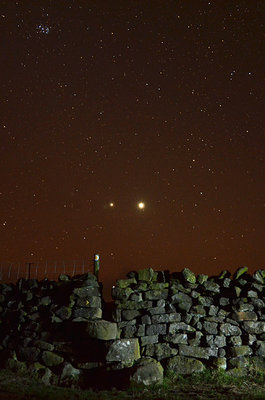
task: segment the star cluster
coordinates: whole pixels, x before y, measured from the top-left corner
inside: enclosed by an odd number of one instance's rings
[[[1,154],[0,181],[1,233],[0,252],[2,261],[89,258],[96,251],[102,256],[102,277],[109,281],[139,267],[180,269],[186,266],[196,272],[217,273],[223,268],[234,269],[243,264],[253,269],[264,267],[264,56],[265,7],[263,1],[243,0],[230,2],[157,0],[150,2],[135,1],[95,2],[89,1],[43,2],[2,0],[1,15]]]

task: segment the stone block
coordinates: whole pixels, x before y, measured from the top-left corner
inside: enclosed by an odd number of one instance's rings
[[[74,295],[77,297],[81,298],[85,298],[95,296],[99,296],[100,294],[99,288],[95,287],[90,287],[84,286],[86,287],[75,288],[73,291]]]
[[[224,323],[220,325],[220,331],[223,335],[227,336],[234,335],[241,335],[242,333],[241,329],[238,326],[230,324],[231,323]]]
[[[147,386],[153,384],[158,384],[162,383],[163,379],[163,368],[162,366],[157,360],[149,358],[145,358],[147,359],[141,359],[140,363],[136,366],[134,372],[131,374],[130,379],[131,383],[135,385],[143,385]]]
[[[234,279],[238,280],[242,275],[247,273],[248,271],[248,267],[245,266],[243,267],[238,268],[234,275]]]
[[[179,344],[179,355],[181,356],[197,358],[204,359],[209,359],[210,353],[210,349],[212,352],[213,348],[198,347],[186,345]],[[215,349],[216,353],[217,356],[217,349]]]
[[[168,363],[167,366],[167,370],[170,371],[174,372],[177,374],[186,375],[190,375],[194,373],[198,373],[204,371],[205,367],[203,363],[199,360],[193,358],[189,358],[184,356],[177,355],[177,356],[170,358]]]
[[[188,337],[186,333],[180,333],[178,334],[169,334],[164,336],[163,339],[164,341],[175,344],[187,344]]]
[[[239,312],[241,311],[236,311],[232,314],[231,318],[235,320],[236,321],[256,321],[257,319],[257,314],[255,312],[251,311]]]
[[[98,320],[100,321],[91,321],[86,324],[86,332],[88,335],[88,337],[97,339],[102,340],[112,340],[117,338],[117,325],[116,323],[103,320]]]
[[[145,292],[145,299],[148,300],[152,300],[167,299],[168,295],[168,289],[157,289],[155,290],[150,290]]]
[[[239,346],[235,346],[230,348],[231,355],[234,357],[247,356],[251,355],[252,354],[252,350],[249,346],[243,345]]]
[[[155,357],[159,360],[160,360],[171,357],[178,354],[178,350],[175,348],[171,348],[169,344],[167,343],[158,343],[154,345],[154,351]]]
[[[112,288],[111,292],[112,294],[112,298],[115,300],[127,300],[133,292],[133,289],[129,287],[125,288],[121,288],[116,286]]]
[[[145,346],[149,344],[158,343],[159,340],[158,335],[154,335],[152,336],[146,336],[140,337],[141,346]]]
[[[158,273],[151,268],[146,268],[148,269],[139,270],[138,273],[138,280],[141,281],[145,281],[149,282],[153,281],[157,281],[157,279]]]
[[[124,364],[125,365],[131,365],[132,363],[140,358],[140,350],[139,343],[138,339],[134,338],[132,339],[119,339],[114,341],[110,346],[107,353],[106,357],[106,361],[109,362],[119,362]]]
[[[60,356],[52,352],[48,351],[44,351],[42,354],[42,360],[45,366],[46,365],[48,367],[53,367],[62,364],[64,361],[63,357]]]
[[[218,324],[216,322],[204,321],[203,323],[203,327],[204,331],[210,334],[217,335],[218,332],[217,328]]]
[[[131,278],[129,279],[121,279],[117,280],[116,285],[118,287],[123,289],[131,286],[132,285],[137,284],[137,282],[135,278]]]
[[[194,332],[195,330],[196,329],[187,324],[183,322],[175,322],[177,323],[173,323],[169,324],[169,333],[174,334],[179,332],[180,331]]]
[[[81,320],[91,320],[98,319],[102,318],[102,309],[100,308],[93,308],[82,307],[78,308],[74,308],[72,314],[73,319],[76,321],[76,319],[81,318]]]
[[[122,318],[125,320],[132,320],[141,314],[140,313],[138,310],[122,310]]]
[[[160,314],[154,315],[152,317],[152,323],[154,324],[161,323],[176,322],[180,322],[181,320],[181,314],[177,313],[167,313],[169,314],[164,314],[158,315]]]
[[[244,330],[248,333],[251,334],[261,334],[265,332],[265,322],[263,321],[244,321],[242,325]]]
[[[193,284],[196,283],[196,276],[190,269],[186,268],[185,267],[182,271],[182,274],[183,278],[185,281]]]
[[[165,324],[155,324],[151,325],[147,325],[146,328],[146,334],[147,336],[160,335],[165,335],[167,332],[167,325]]]

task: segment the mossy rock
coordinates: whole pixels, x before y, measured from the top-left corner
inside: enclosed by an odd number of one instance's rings
[[[152,281],[157,281],[158,273],[151,268],[145,268],[147,269],[139,270],[138,273],[138,280],[141,281],[151,282]]]
[[[245,266],[243,267],[238,268],[234,275],[234,279],[238,280],[236,279],[238,279],[244,274],[248,272],[248,267]]]
[[[134,368],[134,372],[131,374],[130,379],[132,386],[137,386],[142,385],[147,386],[153,384],[158,384],[162,383],[164,371],[162,365],[156,360],[152,358],[144,358],[140,360],[140,361]]]
[[[56,366],[62,364],[64,361],[63,357],[60,356],[52,352],[48,351],[44,351],[42,355],[42,360],[45,366],[50,367]]]
[[[191,283],[191,284],[195,284],[196,282],[196,276],[190,269],[186,268],[185,267],[182,271],[182,275],[185,281]]]
[[[203,371],[205,370],[205,366],[204,365],[201,361],[194,358],[189,358],[185,356],[181,356],[177,355],[177,356],[171,358],[168,363],[167,366],[167,372],[171,372],[171,371],[177,374],[186,375],[190,375],[194,373],[198,373]]]

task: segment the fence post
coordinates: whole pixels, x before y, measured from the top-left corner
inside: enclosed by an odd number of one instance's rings
[[[31,265],[34,263],[30,262],[27,262],[26,265],[28,266],[28,270],[27,273],[28,271],[28,275],[27,279],[30,279],[31,275]]]
[[[94,274],[96,277],[98,281],[99,270],[100,266],[99,259],[99,254],[94,254]]]

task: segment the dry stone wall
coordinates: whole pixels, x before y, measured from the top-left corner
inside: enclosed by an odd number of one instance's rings
[[[242,267],[231,277],[229,271],[224,271],[219,277],[211,278],[203,274],[197,276],[187,268],[180,273],[170,274],[150,269],[130,273],[128,279],[118,280],[116,285],[112,290],[112,294],[116,307],[113,314],[113,318],[117,323],[119,337],[123,339],[138,338],[141,357],[150,357],[160,361],[169,368],[179,373],[189,373],[203,370],[206,366],[228,370],[232,373],[245,373],[251,362],[264,369],[265,349],[265,270],[260,270],[251,275],[247,274],[247,267]]]
[[[238,270],[233,276],[226,270],[217,277],[209,277],[203,274],[196,275],[186,267],[182,272],[172,273],[147,269],[129,273],[127,279],[120,279],[112,289],[114,303],[111,317],[107,320],[102,318],[105,314],[102,299],[102,284],[90,273],[73,277],[61,275],[57,282],[46,279],[41,281],[20,279],[16,284],[0,284],[0,363],[2,367],[18,370],[26,370],[39,377],[47,384],[54,383],[69,385],[89,386],[94,383],[98,374],[100,385],[108,379],[113,385],[113,373],[125,372],[130,381],[147,384],[161,382],[165,371],[170,370],[184,375],[202,371],[207,367],[226,370],[229,374],[246,375],[251,367],[265,371],[265,270],[260,270],[251,275],[244,266]],[[125,382],[124,376],[118,380]]]

